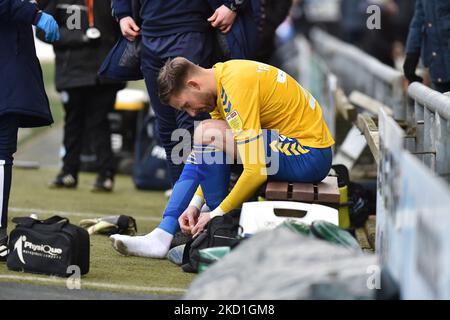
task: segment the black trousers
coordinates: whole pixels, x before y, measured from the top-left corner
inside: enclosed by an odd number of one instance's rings
[[[13,155],[16,151],[17,147],[17,137],[19,120],[19,116],[12,114],[8,114],[0,116],[0,228],[6,228],[8,220],[8,207],[11,184],[12,176]]]
[[[106,85],[98,85],[69,89],[62,92],[61,96],[65,111],[64,137],[63,142],[65,149],[65,154],[63,158],[63,172],[72,174],[77,177],[80,166],[80,159],[83,143],[83,137],[85,133],[90,140],[98,161],[99,171],[99,175],[113,175],[115,171],[114,156],[111,147],[111,135],[110,124],[107,116],[109,112],[113,110],[118,89],[116,86]]]

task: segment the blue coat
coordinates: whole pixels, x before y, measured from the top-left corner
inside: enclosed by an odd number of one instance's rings
[[[5,114],[12,113],[21,115],[19,125],[21,127],[32,127],[48,125],[53,122],[49,106],[49,102],[44,87],[42,72],[36,54],[32,28],[32,24],[37,12],[37,6],[34,1],[10,0],[0,0],[0,116]]]
[[[450,0],[416,0],[416,4],[414,16],[410,26],[407,42],[406,53],[421,53],[421,57],[424,64],[429,70],[432,81],[436,83],[450,82]]]

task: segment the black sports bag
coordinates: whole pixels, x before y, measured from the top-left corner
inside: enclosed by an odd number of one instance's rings
[[[230,247],[232,249],[240,243],[242,239],[239,235],[240,225],[239,227],[240,208],[225,215],[215,217],[209,221],[204,230],[196,237],[187,242],[184,249],[181,268],[184,272],[195,273],[199,272],[199,263],[202,262],[209,264],[212,262],[208,261],[202,261],[199,252],[202,249],[224,246]]]
[[[10,253],[7,260],[7,267],[11,270],[60,276],[67,277],[73,274],[73,266],[78,266],[81,274],[85,274],[89,272],[90,247],[90,241],[88,232],[82,228],[71,224],[68,219],[57,216],[54,216],[45,220],[38,220],[28,217],[17,217],[12,220],[17,225],[10,235],[9,245]]]

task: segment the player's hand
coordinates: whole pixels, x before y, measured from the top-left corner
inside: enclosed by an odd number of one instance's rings
[[[189,206],[182,214],[179,218],[178,220],[182,233],[189,235],[192,234],[192,231],[194,227],[197,223],[198,218],[200,214],[200,210],[197,207],[193,206]]]
[[[230,31],[235,20],[237,14],[224,5],[223,5],[218,8],[217,8],[212,16],[207,19],[210,23],[212,27],[220,29],[222,33],[226,33]]]
[[[210,212],[205,212],[200,215],[200,217],[197,223],[194,227],[191,232],[193,235],[193,237],[195,237],[202,232],[208,223],[211,219],[210,214]]]
[[[119,23],[122,34],[127,40],[131,41],[135,41],[136,39],[140,34],[140,29],[137,25],[132,17],[128,16],[121,19]]]

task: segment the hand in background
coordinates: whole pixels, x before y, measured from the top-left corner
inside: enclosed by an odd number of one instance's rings
[[[45,40],[49,42],[54,42],[58,40],[59,40],[60,36],[59,27],[55,19],[50,15],[44,12],[42,12],[40,17],[36,25],[36,27],[42,30],[45,34]]]
[[[417,67],[420,55],[418,54],[407,54],[406,57],[403,67],[404,72],[405,76],[410,83],[415,82],[423,82],[423,78],[419,76],[416,75],[416,67]]]
[[[130,41],[135,41],[136,39],[140,34],[140,29],[135,22],[133,18],[128,16],[121,19],[119,23],[120,25],[121,31],[123,36]]]
[[[226,33],[230,31],[235,20],[237,14],[224,5],[223,5],[216,9],[216,10],[212,16],[208,18],[208,20],[211,24],[212,27],[220,29],[222,33]]]

